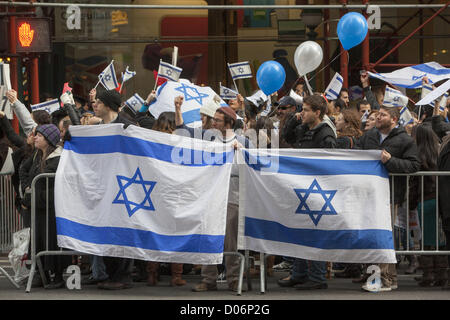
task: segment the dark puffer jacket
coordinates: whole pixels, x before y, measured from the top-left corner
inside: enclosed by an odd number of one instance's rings
[[[384,149],[391,154],[391,159],[384,164],[389,173],[412,173],[417,172],[420,168],[420,161],[418,158],[417,147],[414,141],[406,132],[403,127],[399,126],[392,130],[384,140],[380,143],[381,134],[377,128],[373,128],[365,133],[357,142],[356,147],[358,149],[368,150],[373,149],[383,150]],[[395,177],[394,182],[394,204],[400,204],[405,200],[406,184],[406,177]]]
[[[294,116],[287,124],[285,128],[284,136],[287,143],[291,144],[293,148],[336,148],[336,138],[333,130],[327,123],[323,122],[318,125],[314,128],[310,130],[306,124],[299,124],[299,123]]]
[[[450,193],[450,176],[440,176],[439,179],[439,207],[440,213],[444,222],[444,227],[450,231],[450,201],[449,197]],[[438,161],[438,171],[450,171],[450,135],[449,135],[443,139],[444,141],[443,146],[439,154]]]

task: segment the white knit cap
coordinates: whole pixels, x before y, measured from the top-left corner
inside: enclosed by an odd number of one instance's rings
[[[204,105],[200,108],[200,113],[208,116],[212,118],[213,118],[215,113],[218,108],[220,108],[220,97],[216,95],[213,99],[209,101]]]

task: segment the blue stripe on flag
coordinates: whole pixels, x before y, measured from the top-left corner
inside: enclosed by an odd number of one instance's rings
[[[106,245],[112,245],[132,247],[150,250],[178,252],[209,253],[223,253],[224,236],[220,235],[204,235],[200,234],[180,235],[163,235],[148,231],[129,228],[117,227],[98,227],[82,224],[60,217],[56,217],[57,230],[57,234],[70,237],[85,242]]]
[[[250,66],[250,63],[248,62],[243,62],[245,63],[241,63],[229,64],[229,68],[232,68],[240,66]]]
[[[248,151],[243,150],[246,163],[253,169],[260,172],[265,167],[269,172],[272,165],[276,168],[278,173],[301,175],[369,175],[378,176],[384,178],[388,178],[389,174],[380,160],[347,160],[315,159],[301,158],[282,156],[258,156],[250,155]],[[276,161],[278,160],[278,168]]]
[[[183,120],[185,124],[189,124],[197,121],[201,121],[200,109],[195,109],[182,113]]]
[[[335,78],[341,83],[343,83],[343,78],[338,76]]]
[[[69,150],[81,154],[96,154],[119,153],[131,155],[148,157],[162,161],[189,166],[207,166],[211,165],[218,166],[227,163],[232,163],[234,155],[234,151],[220,153],[208,152],[205,151],[171,146],[132,137],[128,137],[120,135],[112,135],[110,136],[98,136],[84,137],[72,136],[72,139],[64,144],[64,149]]]
[[[393,243],[392,232],[388,230],[373,229],[353,230],[329,230],[307,229],[297,229],[287,227],[277,222],[270,221],[247,217],[245,217],[245,236],[261,239],[311,247],[328,250],[339,249],[394,249]]]
[[[336,98],[340,95],[334,91],[334,90],[330,88],[331,89],[326,90],[335,96]]]
[[[45,102],[39,103],[40,104],[31,105],[32,110],[36,110],[34,109],[45,107],[50,105],[57,104],[59,107],[59,103],[58,99],[53,99],[53,100]]]
[[[251,72],[250,74],[243,74],[237,75],[231,78],[234,79],[238,79],[244,77],[252,77],[252,76]]]
[[[418,64],[420,65],[411,66],[411,68],[424,72],[435,75],[445,75],[450,74],[450,69],[446,68],[442,69],[435,69],[425,64]]]

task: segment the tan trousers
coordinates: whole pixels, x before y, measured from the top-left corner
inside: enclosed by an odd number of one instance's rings
[[[397,275],[396,264],[391,264],[384,263],[378,264],[379,268],[380,266],[381,280],[384,286],[390,287],[392,285],[398,285]],[[391,205],[391,212],[392,230],[394,230],[394,223],[396,219],[398,210],[398,204],[394,204],[396,205]]]
[[[227,210],[227,215],[225,236],[224,243],[224,252],[237,252],[238,220],[238,205],[228,203]],[[225,257],[226,278],[229,285],[238,280],[239,274],[239,261],[238,257],[232,256]],[[209,285],[215,285],[217,280],[218,272],[217,265],[203,265],[202,267],[201,274],[203,278],[202,282],[206,283]]]

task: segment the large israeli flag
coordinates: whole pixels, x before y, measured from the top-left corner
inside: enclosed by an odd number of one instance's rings
[[[234,152],[231,144],[222,144],[168,134],[130,125],[125,131],[120,123],[94,126],[74,126],[70,128],[72,139],[64,144],[55,180],[55,202],[58,246],[95,255],[121,257],[155,261],[200,264],[217,264],[222,262],[229,184]]]
[[[380,160],[380,151],[310,149],[306,150],[282,149],[258,149],[244,150],[238,153],[240,162],[245,164],[240,166],[240,188],[238,248],[271,254],[320,261],[357,263],[396,263],[391,223],[389,195],[389,175]]]
[[[201,126],[200,108],[210,100],[212,100],[217,94],[209,87],[204,87],[198,86],[185,79],[180,79],[179,82],[169,81],[164,83],[157,89],[156,98],[149,107],[149,112],[157,119],[162,112],[175,112],[174,99],[178,96],[183,96],[184,100],[181,108],[184,124],[190,127],[197,127]],[[220,105],[223,106],[228,106],[221,98]]]
[[[422,78],[427,77],[431,83],[435,83],[442,80],[450,78],[450,69],[444,67],[438,63],[434,62],[426,63],[412,66],[399,69],[390,73],[378,73],[368,72],[369,76],[382,80],[396,86],[406,88],[420,88],[422,85]]]

